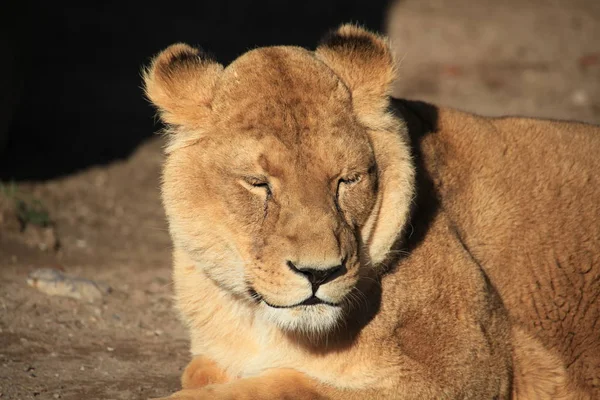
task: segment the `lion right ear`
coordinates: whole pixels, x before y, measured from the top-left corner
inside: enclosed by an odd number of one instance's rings
[[[157,55],[143,74],[145,92],[150,101],[158,108],[161,118],[166,124],[184,127],[188,130],[201,129],[206,123],[210,115],[214,89],[223,70],[222,65],[203,56],[200,51],[188,45],[179,43],[170,46]]]
[[[315,52],[317,56],[331,68],[348,87],[352,95],[354,109],[359,119],[364,125],[377,129],[383,116],[387,111],[393,81],[396,75],[394,57],[389,44],[387,38],[350,24],[344,24],[336,30],[330,33],[323,39]]]

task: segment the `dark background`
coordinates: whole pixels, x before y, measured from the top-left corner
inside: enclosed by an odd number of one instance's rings
[[[70,5],[60,3],[5,0],[0,10],[2,58],[0,80],[0,180],[44,180],[73,172],[91,165],[102,164],[128,156],[138,144],[161,127],[154,122],[154,111],[142,96],[140,70],[153,55],[170,44],[181,41],[200,46],[214,55],[217,60],[226,64],[247,50],[259,46],[285,44],[313,48],[324,33],[343,22],[357,22],[373,30],[382,30],[388,0],[350,1],[345,0],[295,1],[216,1],[172,2],[130,1],[109,3],[74,2]]]

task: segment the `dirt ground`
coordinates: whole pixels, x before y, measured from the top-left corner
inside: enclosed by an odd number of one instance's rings
[[[57,180],[17,184],[15,195],[5,181],[0,199],[0,399],[142,399],[165,395],[178,388],[179,376],[188,359],[188,345],[185,332],[171,305],[170,243],[159,198],[159,176],[162,159],[160,137],[144,143],[129,159],[106,166],[93,168]],[[419,99],[489,115],[514,114],[600,123],[600,2],[579,0],[478,1],[404,0],[390,14],[390,33],[401,62],[395,95],[413,99]],[[39,267],[55,267],[70,275],[106,283],[113,289],[100,300],[90,303],[65,297],[49,296],[27,285],[27,274]],[[38,199],[43,203],[53,224],[47,229],[30,224],[22,233],[14,201],[19,196]]]

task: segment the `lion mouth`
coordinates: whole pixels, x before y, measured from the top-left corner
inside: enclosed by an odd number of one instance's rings
[[[268,302],[257,292],[253,289],[249,289],[250,294],[253,299],[258,302],[264,302],[267,306],[278,309],[294,308],[296,307],[305,306],[326,305],[334,307],[339,307],[339,304],[326,301],[320,298],[315,295],[312,295],[308,298],[298,303],[290,305],[275,305]]]

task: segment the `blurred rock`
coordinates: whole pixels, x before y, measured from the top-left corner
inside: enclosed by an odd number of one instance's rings
[[[0,228],[4,236],[26,245],[32,248],[36,248],[43,251],[54,251],[59,249],[60,243],[55,227],[51,222],[44,226],[32,223],[23,223],[15,206],[15,199],[0,193]]]
[[[86,301],[93,302],[99,300],[106,294],[111,292],[111,287],[105,284],[81,278],[67,276],[60,271],[50,268],[40,268],[30,273],[27,279],[27,284],[49,295],[58,296],[63,296]]]
[[[59,249],[59,241],[54,228],[52,227],[41,227],[32,225],[28,225],[22,233],[22,238],[27,245],[31,247],[36,247],[42,251],[55,250]]]

